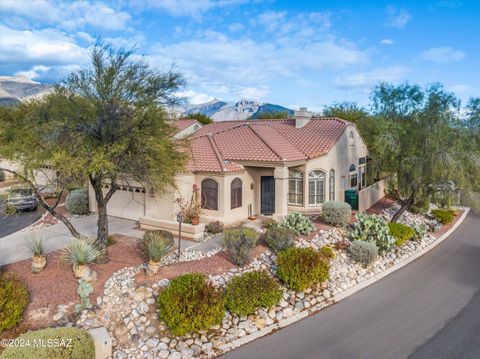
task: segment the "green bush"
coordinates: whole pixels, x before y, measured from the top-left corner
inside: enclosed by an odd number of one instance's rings
[[[95,359],[95,349],[93,339],[86,329],[61,327],[59,328],[51,328],[35,331],[25,333],[17,338],[20,342],[31,343],[27,346],[7,347],[0,357],[0,359]]]
[[[225,230],[224,235],[223,244],[230,256],[233,262],[239,266],[245,265],[250,262],[251,256],[251,251],[255,246],[258,239],[259,235],[255,230],[251,228],[241,227],[233,228]]]
[[[308,217],[298,212],[292,212],[287,215],[283,220],[280,225],[283,227],[288,228],[292,230],[298,234],[307,235],[313,231],[314,231],[316,227],[314,225]]]
[[[335,259],[336,257],[336,256],[335,252],[334,252],[332,247],[325,245],[321,247],[320,251],[322,254],[324,256],[329,259]]]
[[[181,336],[189,332],[195,332],[208,329],[213,326],[221,323],[224,315],[225,306],[221,293],[213,284],[209,282],[204,274],[196,273],[190,273],[178,277],[172,280],[169,284],[158,296],[159,318],[163,321],[174,335]]]
[[[413,229],[415,233],[412,239],[412,240],[416,241],[420,241],[424,238],[427,233],[427,227],[423,224],[419,225],[413,225],[412,228]]]
[[[88,189],[80,188],[82,189],[76,189],[69,192],[67,196],[65,201],[65,205],[69,212],[73,214],[82,215],[89,213],[89,206]]]
[[[398,247],[402,245],[407,241],[411,239],[415,236],[415,232],[412,228],[407,225],[400,223],[392,222],[388,223],[390,234],[391,235],[396,239],[395,243]]]
[[[351,241],[360,240],[370,242],[376,245],[380,254],[382,254],[392,249],[395,244],[395,238],[390,235],[390,231],[387,223],[380,217],[376,215],[357,214],[355,217],[357,221],[351,224],[348,236]]]
[[[222,222],[218,221],[213,221],[215,222],[210,222],[210,223],[206,225],[206,231],[209,233],[213,234],[217,234],[223,232],[224,228],[224,226]]]
[[[322,217],[324,222],[331,225],[336,226],[344,226],[349,223],[351,218],[352,212],[351,207],[348,203],[339,201],[328,201],[322,204]]]
[[[361,241],[356,241],[352,242],[348,250],[350,257],[356,262],[360,263],[365,267],[372,263],[377,259],[378,255],[378,249],[375,244],[369,242]]]
[[[289,288],[298,291],[302,291],[315,285],[326,281],[329,277],[330,262],[322,255],[322,253],[311,248],[290,248],[279,253],[277,259],[277,275]]]
[[[444,224],[448,224],[454,221],[455,213],[453,210],[449,209],[436,209],[431,211],[432,216],[436,219],[441,223]]]
[[[278,226],[278,222],[274,219],[269,217],[265,217],[262,221],[262,227],[266,229],[270,229]]]
[[[428,197],[427,198],[423,198],[416,201],[409,209],[410,212],[416,214],[424,214],[428,213],[429,208],[430,204]]]
[[[276,253],[294,246],[294,240],[296,236],[296,233],[290,229],[283,227],[274,227],[267,230],[265,234],[265,240],[269,248],[270,248]]]
[[[265,270],[248,272],[240,276],[233,277],[227,284],[226,288],[225,297],[226,307],[232,313],[241,316],[245,316],[254,313],[257,308],[269,308],[277,304],[281,299],[283,293],[278,284]]]
[[[163,257],[173,248],[174,244],[174,239],[173,234],[167,231],[163,230],[150,230],[145,232],[143,238],[138,241],[138,246],[140,253],[146,261],[150,261],[160,262]]]
[[[20,322],[27,305],[29,294],[26,285],[16,276],[10,273],[0,274],[0,334],[5,331],[12,328]]]

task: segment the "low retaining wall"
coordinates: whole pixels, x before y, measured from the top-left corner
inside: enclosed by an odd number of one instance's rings
[[[165,230],[175,235],[178,235],[179,224],[175,221],[168,220],[164,220],[151,217],[140,217],[139,220],[140,228],[148,230]],[[195,226],[190,224],[182,223],[182,237],[189,238],[189,239],[198,240],[202,238],[205,230],[205,224],[201,223]]]
[[[358,209],[359,213],[365,212],[365,211],[383,198],[384,198],[386,194],[385,191],[387,187],[387,184],[391,177],[387,177],[369,186],[364,188],[358,192],[358,204],[359,208]]]

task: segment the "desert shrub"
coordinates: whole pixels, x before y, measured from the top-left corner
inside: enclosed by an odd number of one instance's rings
[[[221,323],[224,313],[224,301],[220,292],[213,284],[209,282],[204,274],[196,273],[190,273],[178,277],[172,280],[166,288],[158,296],[159,317],[163,321],[174,335],[180,336],[190,332],[196,332],[202,330],[206,330],[212,326]]]
[[[225,295],[225,301],[227,309],[231,312],[240,316],[245,316],[253,313],[257,308],[269,308],[277,304],[281,299],[283,293],[278,284],[265,270],[248,272],[240,276],[233,277],[227,284]]]
[[[311,248],[290,248],[279,253],[277,259],[277,275],[289,288],[298,291],[302,291],[315,285],[326,281],[329,277],[330,262],[319,252]]]
[[[455,216],[455,212],[453,210],[449,209],[435,209],[431,211],[432,216],[436,219],[441,223],[443,224],[447,224],[453,222]]]
[[[350,227],[348,236],[351,241],[355,241],[357,240],[370,242],[376,245],[380,254],[382,254],[392,249],[395,243],[395,238],[390,235],[390,231],[387,223],[381,217],[374,215],[358,214],[355,216],[356,220]]]
[[[6,180],[6,176],[4,170],[1,170],[0,168],[0,182],[2,182]]]
[[[264,217],[262,221],[262,227],[266,229],[270,229],[278,226],[278,222],[274,219],[269,217]]]
[[[415,233],[413,237],[412,236],[412,240],[419,241],[420,241],[424,238],[427,233],[427,227],[423,224],[418,225],[414,224],[412,227]]]
[[[293,230],[283,227],[274,227],[267,230],[265,234],[265,240],[269,248],[270,248],[277,253],[283,250],[290,248],[294,246],[294,240],[297,234]]]
[[[210,222],[210,223],[206,225],[206,231],[209,233],[213,234],[217,234],[223,232],[224,228],[224,226],[222,222],[218,221],[213,221],[215,222]]]
[[[280,225],[283,227],[288,228],[292,230],[298,234],[307,235],[311,232],[315,230],[315,226],[308,217],[298,212],[292,212],[287,215],[283,220]]]
[[[325,256],[326,258],[330,259],[334,259],[336,256],[335,252],[334,252],[332,247],[325,245],[323,246],[322,246],[320,250],[321,254]]]
[[[398,247],[402,245],[407,241],[411,239],[415,236],[415,232],[412,228],[407,225],[400,223],[392,222],[388,223],[390,234],[396,239],[395,243]]]
[[[233,228],[225,230],[224,235],[223,244],[230,256],[233,262],[239,266],[243,266],[249,262],[251,258],[251,251],[255,246],[258,239],[259,235],[255,230],[251,228],[241,227]]]
[[[375,244],[369,242],[356,240],[352,242],[348,250],[350,257],[356,262],[360,263],[365,267],[372,263],[377,259],[378,255],[378,249]]]
[[[82,215],[89,213],[88,189],[80,188],[82,189],[76,189],[69,192],[67,196],[65,201],[65,205],[69,212],[73,214]]]
[[[29,294],[26,286],[19,278],[12,274],[6,273],[0,275],[0,334],[5,331],[12,328],[19,323],[27,306]]]
[[[93,339],[86,329],[61,327],[59,328],[51,328],[35,331],[28,332],[17,338],[21,342],[30,342],[30,345],[24,346],[16,346],[7,347],[0,357],[2,359],[95,359],[95,349]],[[45,344],[35,346],[34,343]],[[44,345],[51,342],[54,345]]]
[[[138,241],[138,248],[141,254],[146,261],[150,261],[160,262],[163,257],[173,248],[174,244],[174,239],[173,234],[167,231],[163,230],[150,230],[145,232],[143,238]]]
[[[116,242],[115,238],[111,235],[108,235],[107,240],[107,246],[111,246],[115,244]]]
[[[430,204],[430,202],[428,198],[424,198],[417,200],[409,209],[409,211],[415,214],[425,214],[428,212]]]
[[[74,239],[68,247],[63,250],[62,255],[63,260],[70,263],[74,265],[84,265],[95,262],[100,254],[100,252],[96,246],[90,240],[84,239]]]
[[[335,226],[344,226],[349,223],[352,214],[351,207],[348,203],[343,202],[339,201],[328,201],[322,204],[322,217],[325,223]]]

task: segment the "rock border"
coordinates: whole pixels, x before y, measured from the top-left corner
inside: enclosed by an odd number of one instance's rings
[[[371,285],[403,267],[422,256],[437,246],[450,236],[463,222],[469,213],[471,208],[465,207],[457,207],[457,209],[464,211],[455,224],[446,232],[429,245],[418,252],[393,266],[363,281],[358,284],[343,291],[335,295],[332,305]],[[224,354],[241,346],[271,333],[277,330],[287,326],[318,312],[324,308],[314,308],[314,311],[305,310],[288,318],[280,320],[279,322],[264,328],[256,332],[234,340],[219,347],[218,349],[222,350]]]

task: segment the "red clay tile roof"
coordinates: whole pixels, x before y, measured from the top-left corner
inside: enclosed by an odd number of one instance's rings
[[[190,126],[195,123],[201,124],[196,120],[194,119],[180,119],[175,121],[175,124],[179,132]]]
[[[283,162],[305,160],[327,154],[331,149],[350,123],[336,118],[313,118],[302,128],[296,128],[294,119],[282,120],[233,121],[218,122],[205,126],[196,132],[191,141],[192,158],[188,168],[195,172],[229,172],[244,171],[242,166],[234,161]]]

